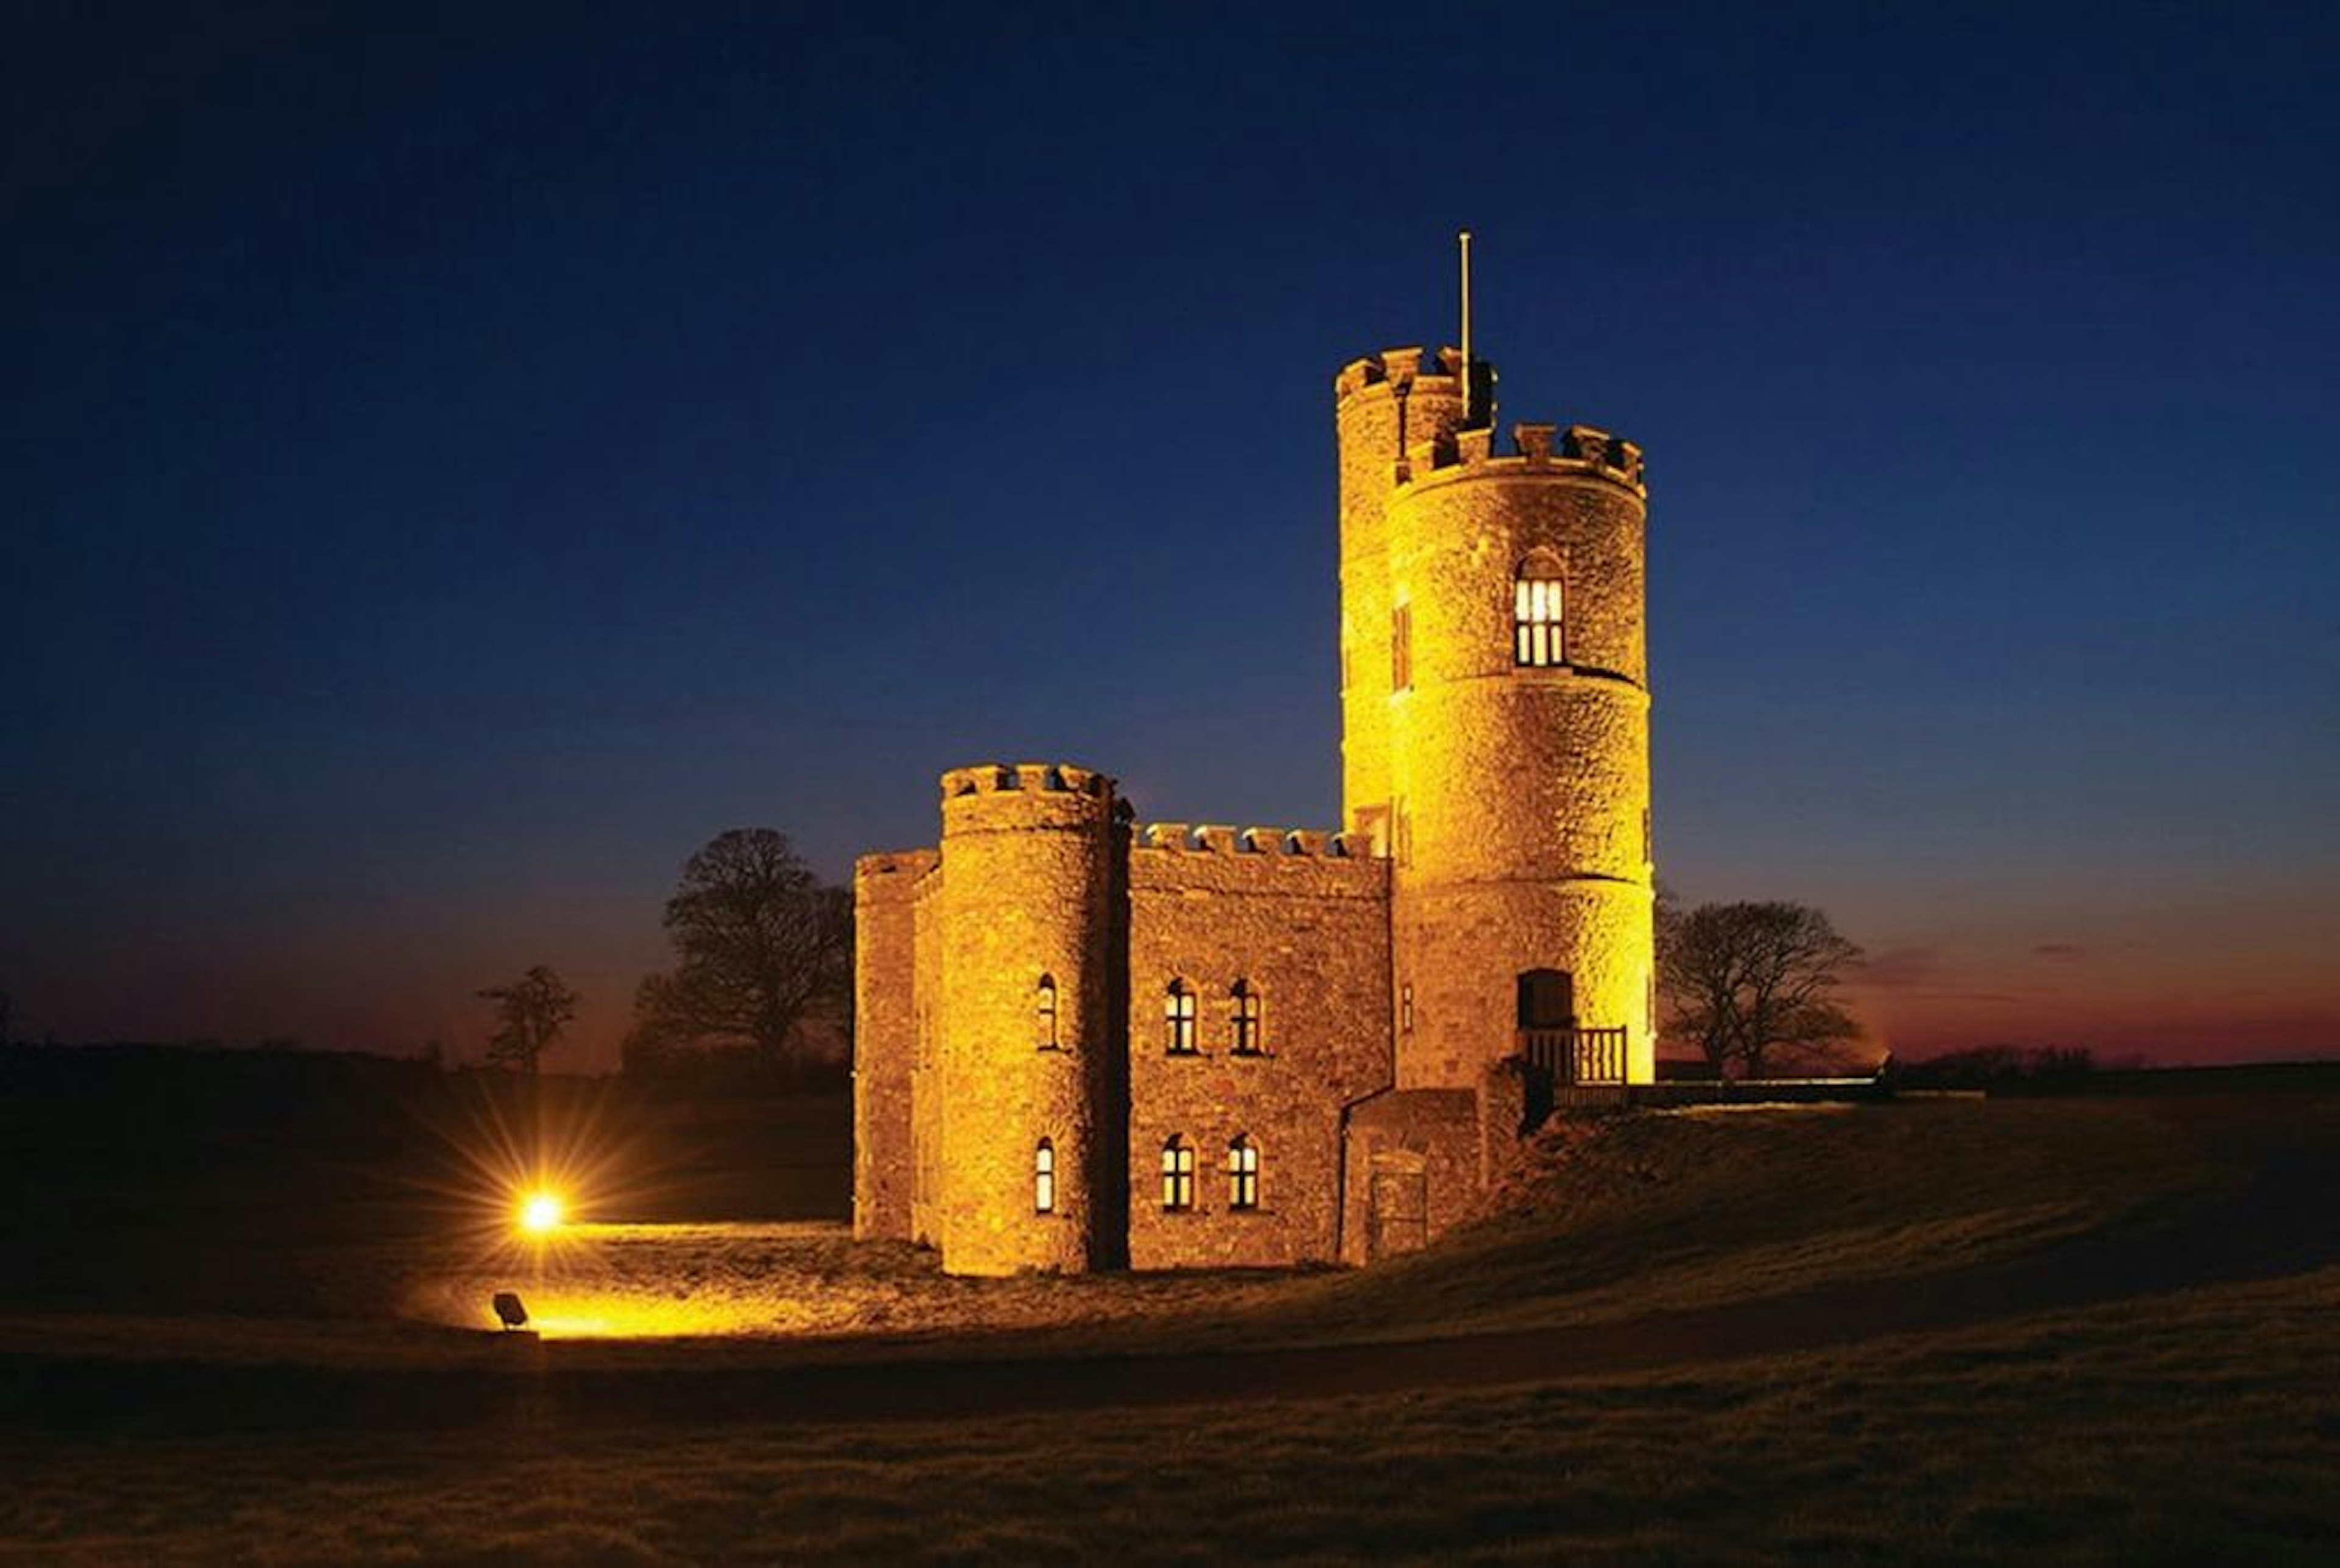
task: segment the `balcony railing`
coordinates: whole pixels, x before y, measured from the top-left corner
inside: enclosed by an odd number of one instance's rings
[[[1555,1085],[1610,1085],[1625,1083],[1627,1057],[1626,1027],[1523,1028],[1519,1031],[1520,1053]]]

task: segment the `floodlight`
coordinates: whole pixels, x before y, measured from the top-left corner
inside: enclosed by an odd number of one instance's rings
[[[507,1332],[518,1330],[525,1326],[529,1320],[529,1315],[521,1299],[514,1291],[498,1292],[492,1298],[492,1308]]]
[[[528,1195],[521,1205],[518,1220],[521,1228],[531,1233],[543,1234],[559,1226],[563,1217],[564,1206],[560,1196],[552,1192],[540,1190]]]

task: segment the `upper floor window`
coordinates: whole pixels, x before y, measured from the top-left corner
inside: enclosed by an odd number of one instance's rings
[[[1194,1054],[1197,1048],[1195,1034],[1196,1017],[1196,997],[1183,980],[1172,980],[1165,996],[1166,1050],[1171,1054]]]
[[[1393,610],[1392,635],[1392,686],[1393,690],[1410,690],[1412,686],[1411,630],[1411,604],[1399,604]]]
[[[1035,1187],[1035,1212],[1038,1214],[1052,1214],[1056,1207],[1056,1155],[1051,1139],[1042,1138],[1036,1147],[1034,1173]]]
[[[1233,1009],[1233,1028],[1232,1049],[1237,1055],[1255,1055],[1262,1051],[1262,999],[1257,990],[1246,980],[1237,980],[1232,989]]]
[[[1564,586],[1561,563],[1547,552],[1539,551],[1531,554],[1520,566],[1514,583],[1514,663],[1521,667],[1552,667],[1564,665]]]
[[[1054,1049],[1059,1047],[1056,987],[1052,977],[1044,974],[1037,983],[1035,995],[1035,1025],[1036,1044],[1040,1049]]]
[[[1162,1153],[1162,1206],[1166,1211],[1187,1211],[1194,1206],[1195,1152],[1180,1136],[1174,1135],[1165,1145]]]
[[[1257,1207],[1260,1154],[1259,1147],[1245,1136],[1239,1135],[1230,1143],[1227,1166],[1230,1186],[1229,1207],[1235,1210],[1250,1210]]]

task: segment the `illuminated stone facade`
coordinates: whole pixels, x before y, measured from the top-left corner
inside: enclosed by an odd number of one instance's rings
[[[1459,353],[1403,350],[1352,363],[1338,375],[1344,832],[1138,823],[1106,776],[1065,764],[982,765],[944,774],[939,849],[867,856],[857,866],[856,1234],[929,1243],[955,1274],[1362,1261],[1419,1245],[1465,1212],[1543,1098],[1652,1077],[1652,898],[1644,619],[1644,495],[1640,449],[1585,426],[1517,425],[1512,453],[1492,451],[1491,372],[1482,363],[1467,397]]]

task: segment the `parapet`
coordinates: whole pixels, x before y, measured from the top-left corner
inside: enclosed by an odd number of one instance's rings
[[[1133,830],[1133,848],[1199,855],[1290,857],[1338,859],[1371,859],[1374,853],[1370,835],[1256,826],[1237,829],[1227,826],[1162,821],[1138,824]]]
[[[1026,762],[1015,764],[987,763],[954,769],[940,776],[941,812],[945,844],[967,834],[1042,832],[1103,833],[1122,818],[1114,779],[1103,773],[1067,763]]]
[[[921,890],[921,885],[939,864],[939,852],[932,848],[910,850],[872,853],[859,857],[855,862],[854,894],[857,905],[868,907],[886,902],[914,899]]]
[[[1455,347],[1440,348],[1433,359],[1434,369],[1424,371],[1421,365],[1426,351],[1414,347],[1385,350],[1382,354],[1363,357],[1344,366],[1334,377],[1336,408],[1353,397],[1379,390],[1382,394],[1410,390],[1416,380],[1442,383],[1443,390],[1460,395],[1461,351]]]
[[[1100,772],[1069,764],[1028,762],[1011,765],[987,763],[950,769],[940,776],[940,789],[945,800],[978,794],[1024,793],[1036,794],[1073,794],[1101,798],[1112,794],[1115,781]]]
[[[1453,477],[1550,472],[1591,474],[1625,487],[1642,499],[1647,496],[1642,450],[1635,443],[1589,425],[1570,425],[1555,439],[1555,425],[1522,422],[1513,427],[1514,452],[1497,455],[1492,450],[1492,432],[1485,429],[1459,431],[1436,440],[1411,445],[1403,467],[1413,481]]]
[[[855,863],[856,879],[870,879],[892,878],[912,880],[932,868],[938,859],[938,853],[931,848],[908,850],[868,853],[858,858]]]

